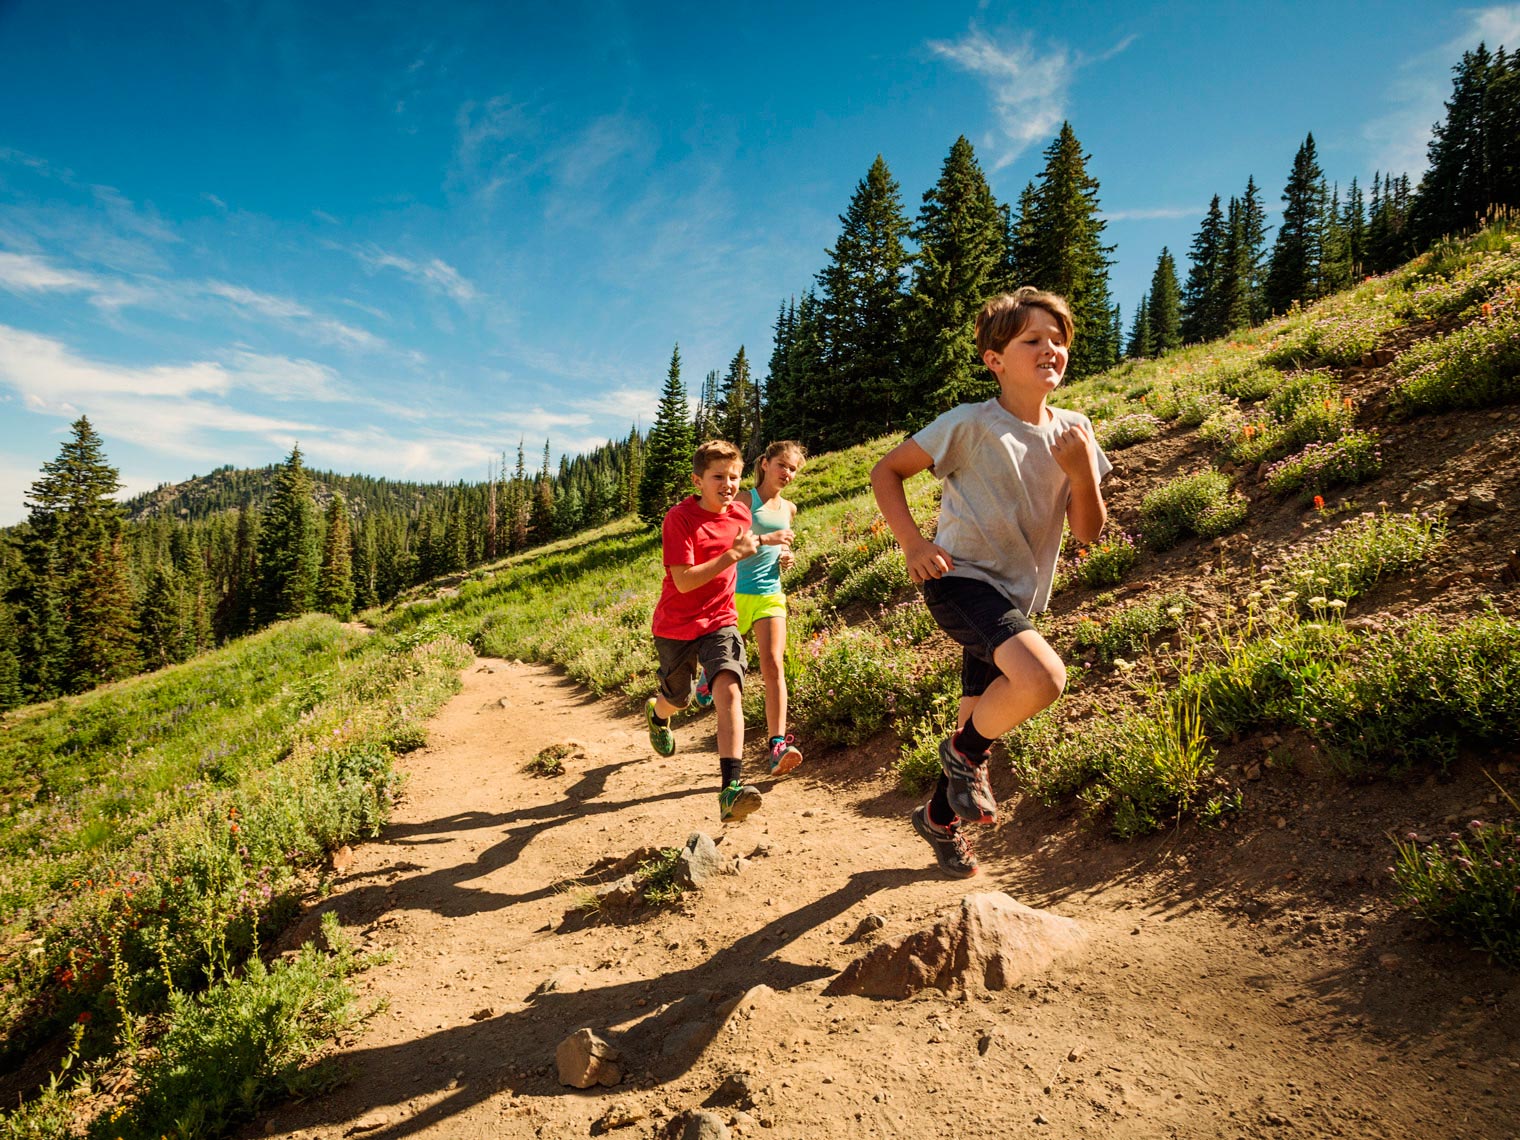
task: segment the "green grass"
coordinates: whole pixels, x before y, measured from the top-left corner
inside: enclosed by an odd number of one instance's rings
[[[1218,472],[1202,471],[1175,479],[1147,493],[1142,500],[1140,529],[1148,544],[1157,550],[1169,549],[1188,536],[1211,537],[1230,532],[1244,520],[1248,505],[1243,496],[1231,491],[1229,479]]]
[[[143,1068],[144,1049],[162,1050],[162,1026],[174,1024],[176,1005],[197,994],[212,1003],[255,962],[259,948],[288,922],[329,849],[379,830],[395,793],[394,751],[423,739],[425,719],[454,691],[469,653],[459,641],[432,630],[401,638],[355,635],[327,617],[310,617],[273,628],[191,662],[9,716],[0,744],[3,795],[11,808],[0,831],[0,908],[5,950],[0,953],[0,1015],[7,1063],[65,1025],[90,1023],[72,1081],[89,1066]]]

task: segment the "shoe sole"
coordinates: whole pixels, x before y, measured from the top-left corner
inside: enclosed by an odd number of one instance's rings
[[[951,805],[957,816],[962,822],[976,824],[994,824],[996,820],[996,809],[989,814],[976,807],[974,801],[970,801],[970,805],[975,814],[963,814],[952,800]],[[950,781],[954,780],[948,768],[944,753],[947,745],[942,743],[940,751],[940,765],[942,773]],[[947,791],[953,796],[954,782]]]
[[[720,822],[725,823],[742,821],[760,807],[762,803],[762,798],[758,791],[747,787],[730,807],[726,813],[720,811]]]
[[[799,750],[792,748],[784,752],[780,758],[770,770],[771,776],[782,776],[796,769],[803,762],[803,756]]]
[[[960,871],[948,866],[940,859],[937,839],[929,828],[925,813],[920,810],[914,810],[911,818],[914,829],[931,847],[941,871],[950,877],[962,879],[973,877],[980,872],[980,865],[972,865],[969,870]]]

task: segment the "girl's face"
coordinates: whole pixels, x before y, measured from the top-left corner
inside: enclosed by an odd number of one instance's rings
[[[778,491],[785,488],[795,478],[803,463],[802,457],[794,451],[785,451],[773,458],[761,460],[762,482]]]

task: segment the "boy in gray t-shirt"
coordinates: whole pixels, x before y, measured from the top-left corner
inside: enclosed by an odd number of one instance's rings
[[[921,585],[931,616],[964,650],[958,732],[940,743],[941,776],[929,801],[913,811],[912,825],[931,846],[943,871],[957,877],[975,875],[979,863],[960,829],[963,823],[993,823],[997,813],[986,770],[990,743],[1054,702],[1065,688],[1065,665],[1027,618],[1047,606],[1065,523],[1079,542],[1096,541],[1107,518],[1098,482],[1112,467],[1095,442],[1090,421],[1079,413],[1045,406],[1066,367],[1074,327],[1068,306],[1061,297],[1026,287],[987,302],[976,319],[976,342],[983,361],[999,382],[1000,396],[984,403],[959,405],[896,447],[872,468],[872,485],[880,511],[902,546],[911,578]],[[907,505],[903,481],[926,468],[942,481],[941,511],[935,541],[924,538]]]

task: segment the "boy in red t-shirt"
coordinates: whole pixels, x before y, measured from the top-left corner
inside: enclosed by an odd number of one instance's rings
[[[743,722],[741,701],[746,655],[738,630],[734,598],[735,564],[757,552],[762,541],[751,530],[751,515],[747,502],[736,500],[743,468],[742,452],[726,440],[702,443],[693,456],[693,482],[700,493],[686,498],[666,512],[662,527],[662,549],[666,573],[651,624],[659,660],[658,693],[646,703],[650,742],[658,755],[673,755],[676,747],[668,719],[694,697],[699,665],[709,680],[717,716],[717,739],[721,770],[720,821],[738,821],[760,807],[760,792],[742,781]]]

